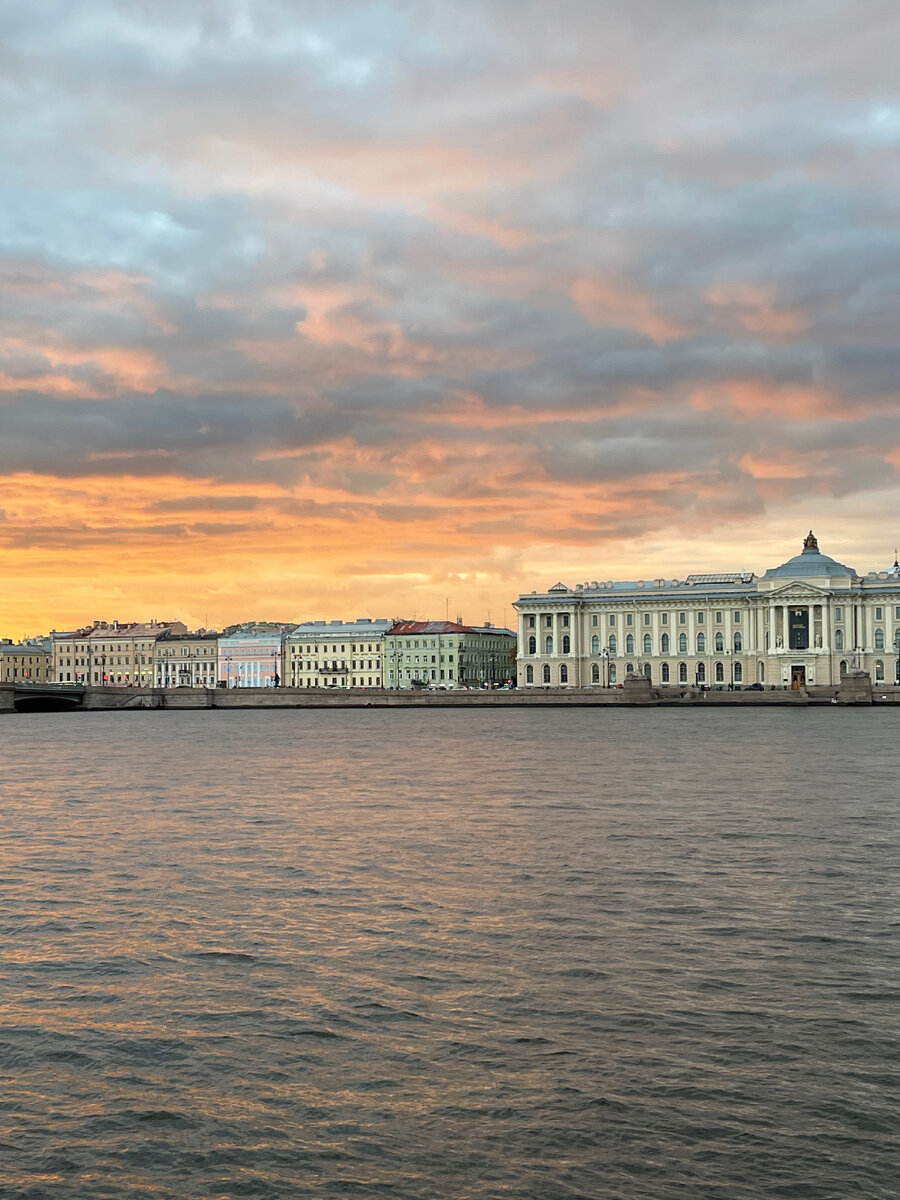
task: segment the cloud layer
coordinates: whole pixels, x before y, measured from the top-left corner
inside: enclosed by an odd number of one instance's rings
[[[590,0],[321,2],[47,3],[2,5],[0,269],[0,569],[15,585],[0,603],[0,623],[141,615],[147,602],[200,621],[259,615],[442,615],[446,598],[473,620],[560,575],[581,578],[774,564],[813,523],[827,549],[874,568],[892,551],[900,489],[900,203],[900,112],[895,59],[900,11],[882,0],[636,1],[627,7]]]

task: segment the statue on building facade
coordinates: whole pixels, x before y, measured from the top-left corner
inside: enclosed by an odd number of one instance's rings
[[[818,550],[818,543],[816,538],[814,535],[812,530],[810,530],[808,536],[804,539],[803,548],[805,550]]]

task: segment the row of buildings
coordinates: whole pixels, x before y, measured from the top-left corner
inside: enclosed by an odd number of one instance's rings
[[[217,632],[203,629],[191,632],[179,621],[128,623],[98,621],[73,631],[51,633],[38,653],[36,638],[26,659],[24,645],[0,644],[0,682],[83,684],[97,687],[354,688],[463,688],[504,686],[515,681],[516,634],[489,624],[475,627],[448,621],[408,621],[362,618],[355,621],[325,620],[300,624],[254,623]],[[3,645],[10,647],[5,662]]]
[[[811,530],[797,555],[759,575],[751,571],[689,574],[684,580],[659,578],[633,581],[588,581],[570,586],[560,581],[542,593],[523,594],[515,604],[518,615],[517,684],[522,687],[616,687],[629,673],[641,674],[658,686],[777,687],[836,684],[848,670],[865,669],[875,682],[900,683],[900,563],[895,555],[892,567],[862,574],[822,553]]]

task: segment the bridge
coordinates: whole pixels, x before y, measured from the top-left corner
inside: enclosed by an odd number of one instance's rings
[[[16,681],[12,683],[0,684],[0,711],[64,711],[81,706],[84,701],[85,689],[83,685],[64,684],[40,684]]]

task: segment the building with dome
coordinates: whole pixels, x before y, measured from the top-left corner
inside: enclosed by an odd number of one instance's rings
[[[821,552],[811,530],[799,554],[759,576],[751,572],[725,572],[688,575],[685,580],[596,581],[554,585],[545,592],[522,595],[514,605],[518,613],[517,679],[520,687],[617,686],[632,672],[649,677],[654,685],[744,687],[752,685],[800,688],[809,685],[837,684],[848,669],[866,669],[875,682],[900,682],[900,567],[896,555],[892,568],[862,574]]]

